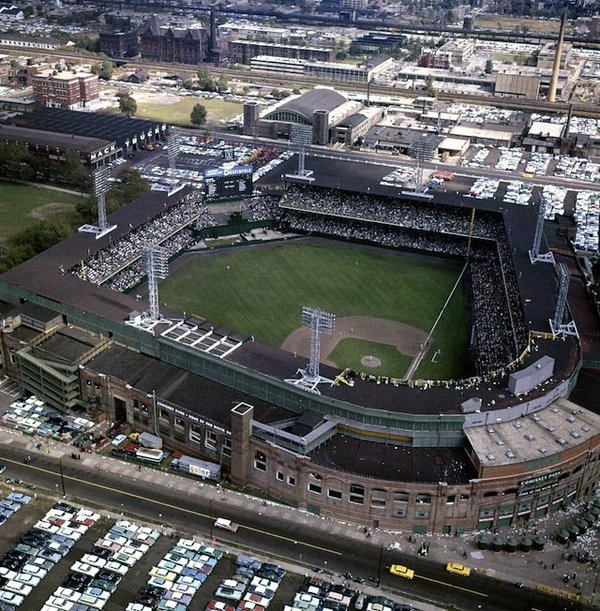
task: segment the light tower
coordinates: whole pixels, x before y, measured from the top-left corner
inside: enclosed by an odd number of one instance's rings
[[[167,277],[168,273],[168,256],[165,250],[159,246],[151,245],[145,247],[144,252],[148,283],[149,307],[145,317],[152,322],[156,322],[160,320],[158,288],[158,281]]]
[[[540,247],[543,234],[543,229],[546,204],[545,198],[541,194],[540,196],[536,213],[536,226],[532,248],[529,251],[529,257],[532,264],[537,262],[555,264],[555,260],[552,252],[550,251],[543,254],[540,253]]]
[[[431,159],[433,152],[431,144],[423,138],[419,138],[410,146],[410,156],[417,160],[417,167],[415,179],[415,191],[419,192],[422,190],[423,180],[423,163]]]
[[[557,302],[555,311],[554,318],[549,321],[554,340],[558,337],[573,336],[578,337],[578,332],[574,321],[564,323],[565,312],[567,308],[567,298],[570,275],[567,266],[561,263],[558,267],[558,277],[559,289]]]
[[[315,180],[312,176],[312,170],[306,170],[305,165],[306,147],[312,143],[312,139],[313,131],[311,126],[307,125],[296,124],[291,127],[290,138],[291,143],[298,146],[298,169],[296,174],[287,174],[286,177],[305,180],[311,182]]]
[[[304,306],[302,310],[302,326],[311,328],[310,361],[305,369],[298,369],[297,374],[300,374],[300,378],[287,379],[284,381],[316,394],[321,394],[317,387],[321,383],[335,384],[333,380],[320,376],[320,338],[321,334],[331,335],[335,327],[335,315],[325,312],[318,308],[313,308]]]
[[[116,225],[108,225],[106,214],[106,207],[105,196],[110,187],[109,180],[111,174],[111,170],[110,166],[103,166],[95,170],[92,176],[94,194],[97,202],[98,218],[98,225],[92,225],[86,224],[79,227],[78,232],[93,233],[97,239],[105,235],[116,228]]]
[[[178,134],[172,133],[169,137],[167,144],[167,152],[169,168],[173,171],[176,167],[176,159],[180,152],[181,142]]]

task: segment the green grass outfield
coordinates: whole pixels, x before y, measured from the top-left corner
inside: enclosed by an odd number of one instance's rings
[[[43,188],[25,184],[5,182],[0,181],[0,242],[3,242],[20,231],[29,227],[34,223],[45,219],[51,216],[73,211],[78,203],[84,201],[82,197],[56,190]]]
[[[172,309],[209,320],[220,326],[252,335],[261,342],[278,348],[291,332],[300,326],[302,306],[319,307],[340,317],[355,315],[376,317],[405,323],[428,332],[436,319],[460,273],[460,265],[415,255],[324,240],[305,241],[226,249],[202,256],[183,266],[159,285],[160,301]],[[438,364],[430,363],[431,354],[423,362],[424,377],[443,379],[462,374],[465,346],[463,295],[459,289],[436,332],[432,349],[442,351]],[[383,375],[401,376],[404,372],[387,372]],[[352,365],[340,362],[340,368]],[[382,354],[382,361],[390,359]]]

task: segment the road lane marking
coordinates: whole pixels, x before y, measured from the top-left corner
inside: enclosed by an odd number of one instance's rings
[[[418,578],[432,582],[448,587],[463,591],[483,597],[489,597],[489,595],[478,591],[455,585],[450,583],[420,575],[415,574],[415,578]]]
[[[215,517],[193,510],[181,507],[155,499],[141,496],[119,489],[89,481],[80,479],[76,477],[64,474],[63,479],[71,481],[127,496],[133,499],[139,500],[143,500],[156,505],[199,517],[206,518],[212,521]],[[240,524],[240,528],[259,534],[265,535],[305,547],[328,553],[332,555],[343,556],[343,553],[335,550],[274,533],[261,529]],[[9,459],[2,459],[6,462],[15,464],[60,478],[62,473],[29,464],[22,464],[21,462]]]

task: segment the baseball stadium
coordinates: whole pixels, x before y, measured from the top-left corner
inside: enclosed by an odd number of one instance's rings
[[[186,187],[171,194],[152,192],[110,216],[111,233],[97,237],[79,233],[0,277],[0,299],[15,306],[3,320],[2,347],[5,370],[21,387],[60,409],[85,410],[97,421],[129,423],[134,429],[160,434],[167,448],[218,463],[232,483],[318,514],[371,526],[422,533],[501,528],[542,517],[590,494],[600,479],[600,416],[568,400],[581,368],[585,334],[569,307],[569,259],[552,256],[543,234],[539,206],[505,206],[447,190],[425,197],[385,184],[390,167],[319,157],[305,159],[311,178],[295,175],[293,157],[260,180],[259,191],[228,216],[197,192]]]

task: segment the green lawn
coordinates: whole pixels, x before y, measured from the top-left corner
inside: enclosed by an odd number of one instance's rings
[[[59,215],[73,210],[79,202],[83,201],[82,197],[55,190],[23,184],[0,182],[0,242],[4,241],[15,234],[37,222],[54,215]]]
[[[160,301],[170,308],[209,320],[221,326],[243,332],[266,344],[279,347],[290,332],[300,326],[302,306],[319,307],[340,317],[354,315],[369,316],[402,322],[429,332],[460,272],[459,266],[411,255],[406,256],[373,248],[358,248],[331,241],[306,243],[291,242],[259,247],[229,249],[199,258],[176,272],[160,284]],[[449,309],[449,319],[439,326],[434,339],[434,347],[443,350],[445,368],[435,367],[443,377],[452,377],[462,372],[464,351],[463,291],[458,291],[455,307]],[[341,368],[349,365],[336,360]]]
[[[174,104],[155,104],[138,102],[136,117],[153,120],[159,122],[187,127],[191,127],[190,116],[193,107],[197,104],[203,105],[207,111],[207,125],[218,125],[221,120],[228,121],[243,112],[243,106],[237,103],[220,100],[207,99],[191,96],[180,97],[178,102]]]

